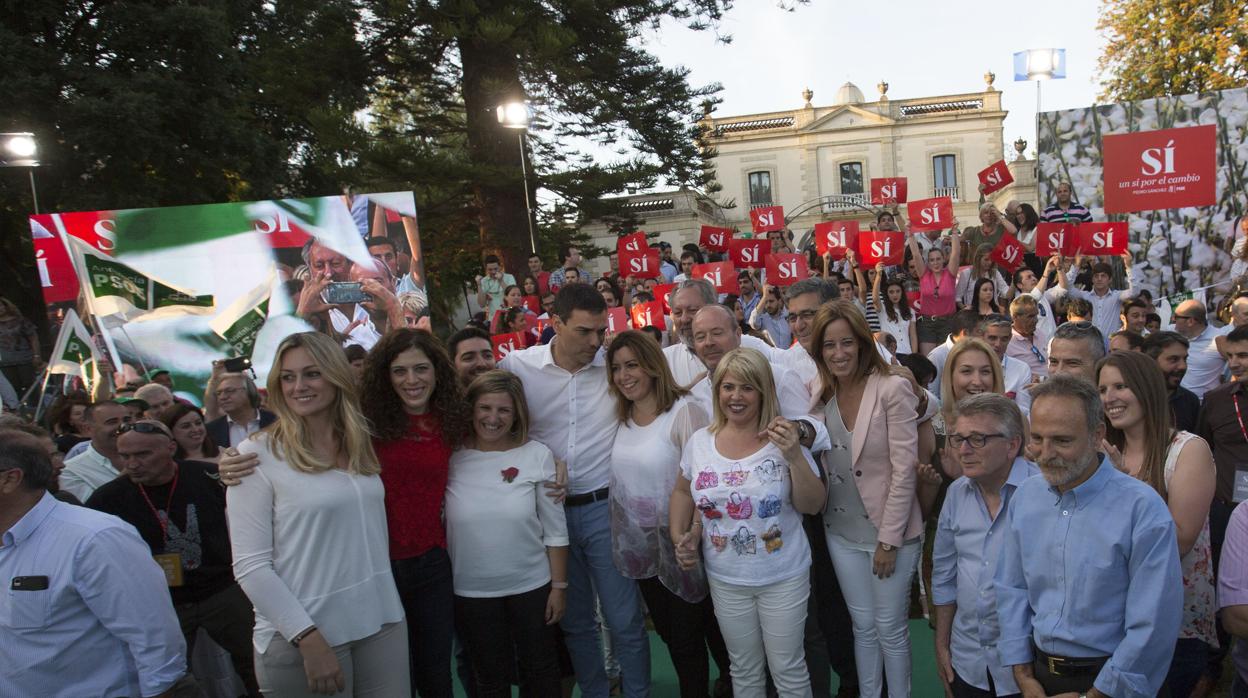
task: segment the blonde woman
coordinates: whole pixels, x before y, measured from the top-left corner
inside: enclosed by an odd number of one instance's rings
[[[670,498],[670,529],[678,561],[687,570],[698,565],[698,547],[702,548],[713,605],[729,654],[734,694],[743,698],[765,695],[765,669],[769,670],[779,694],[787,698],[812,695],[805,661],[802,634],[810,588],[811,556],[800,516],[821,510],[825,495],[818,468],[807,450],[800,445],[797,424],[781,417],[771,366],[759,351],[741,347],[725,354],[713,374],[711,425],[692,434],[683,451],[680,476]]]
[[[342,693],[349,696],[396,696],[410,693],[407,638],[403,611],[390,569],[383,487],[366,420],[360,412],[352,372],[340,347],[323,334],[308,332],[290,335],[279,345],[268,380],[269,407],[278,415],[275,423],[238,446],[239,452],[258,456],[256,471],[226,492],[236,577],[257,611],[254,638],[257,679],[265,695],[300,696]]]

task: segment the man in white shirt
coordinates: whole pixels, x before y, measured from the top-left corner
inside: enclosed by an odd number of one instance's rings
[[[561,623],[582,695],[606,697],[609,689],[600,646],[594,599],[596,592],[612,638],[613,651],[621,667],[623,695],[640,698],[650,694],[649,648],[637,584],[619,573],[613,565],[608,500],[610,457],[618,424],[615,401],[608,390],[608,377],[602,343],[607,324],[607,308],[601,295],[589,284],[567,284],[558,292],[552,317],[556,337],[548,344],[509,353],[499,365],[522,379],[530,414],[530,436],[548,447],[568,468],[568,494],[565,505],[569,542],[567,607]]]
[[[1092,292],[1070,286],[1080,266],[1078,260],[1068,274],[1058,274],[1059,285],[1069,297],[1085,300],[1091,304],[1093,311],[1092,321],[1104,338],[1108,337],[1120,328],[1122,321],[1122,303],[1127,300],[1136,296],[1138,291],[1134,290],[1132,259],[1129,252],[1122,255],[1126,271],[1126,288],[1120,291],[1111,290],[1112,267],[1108,263],[1098,262],[1092,266]]]
[[[785,366],[796,373],[812,395],[818,388],[819,381],[817,366],[808,353],[811,341],[815,315],[823,304],[838,297],[838,289],[836,285],[819,278],[813,277],[796,282],[784,290],[786,301],[786,318],[792,338],[791,345],[787,347],[783,353]]]
[[[59,479],[60,489],[73,495],[84,503],[97,488],[115,479],[120,474],[114,463],[118,460],[116,431],[120,426],[133,420],[133,414],[129,408],[113,400],[107,400],[94,403],[86,408],[83,418],[90,425],[92,438],[89,445],[83,453],[67,460]]]
[[[1032,382],[1032,372],[1029,366],[1023,362],[1007,355],[1007,350],[1011,342],[1013,331],[1010,318],[1004,315],[993,314],[985,317],[979,325],[979,333],[994,351],[1002,365],[1005,395],[1016,401],[1026,416],[1029,412],[1031,400],[1028,388]]]
[[[1008,357],[1026,364],[1034,377],[1041,378],[1047,376],[1047,346],[1048,336],[1038,328],[1039,309],[1035,298],[1029,295],[1018,295],[1010,304],[1009,309],[1012,322],[1012,335],[1006,353]]]
[[[1175,330],[1188,339],[1190,343],[1187,361],[1187,371],[1182,381],[1181,385],[1203,400],[1204,393],[1219,386],[1226,369],[1226,361],[1218,351],[1215,339],[1219,334],[1218,330],[1208,325],[1206,309],[1202,301],[1190,299],[1179,304],[1172,316]]]
[[[669,299],[674,336],[678,341],[665,348],[663,352],[677,384],[687,387],[692,385],[706,373],[706,367],[694,352],[692,326],[694,316],[703,306],[717,304],[717,295],[711,283],[703,279],[689,279],[679,284],[671,293]],[[783,352],[772,347],[756,337],[747,335],[742,337],[741,344],[758,350],[770,361],[775,362]]]
[[[260,408],[260,395],[253,381],[247,375],[239,373],[225,373],[219,375],[209,386],[221,416],[206,423],[205,427],[209,437],[222,449],[236,446],[258,430],[267,426],[276,418],[273,414]]]

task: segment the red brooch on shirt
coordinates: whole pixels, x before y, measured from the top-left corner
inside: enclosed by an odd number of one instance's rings
[[[510,467],[501,471],[504,482],[510,483],[514,481],[519,472],[516,467]]]

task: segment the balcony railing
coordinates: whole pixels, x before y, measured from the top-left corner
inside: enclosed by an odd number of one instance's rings
[[[826,213],[833,213],[859,209],[870,206],[870,195],[865,193],[838,194],[833,200],[825,201],[822,205],[822,210]]]
[[[959,191],[959,187],[954,186],[952,187],[937,187],[933,189],[933,197],[949,197],[955,202],[960,201]]]
[[[750,210],[774,206],[777,205],[772,202],[754,202],[750,204]]]

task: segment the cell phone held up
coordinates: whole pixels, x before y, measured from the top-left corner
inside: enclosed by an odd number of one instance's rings
[[[241,373],[250,369],[252,365],[250,358],[246,357],[234,357],[224,360],[222,365],[225,371],[229,373]]]
[[[337,305],[367,302],[373,300],[370,295],[362,291],[362,282],[331,282],[322,290],[321,297],[322,301],[328,304]]]

